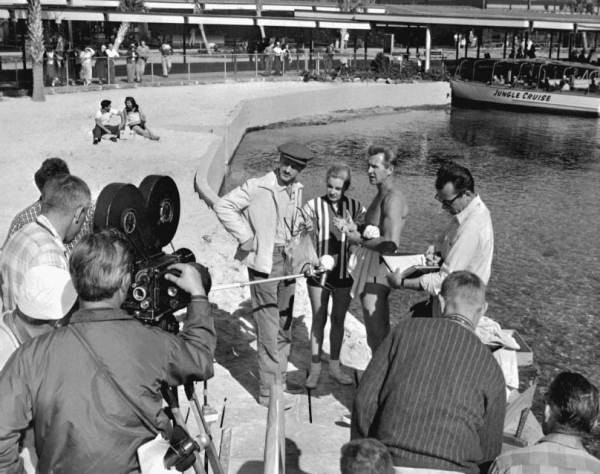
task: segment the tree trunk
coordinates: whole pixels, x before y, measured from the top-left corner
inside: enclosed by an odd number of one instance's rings
[[[120,24],[114,43],[113,48],[114,51],[118,51],[122,43],[123,42],[128,31],[130,26],[130,22],[124,22]]]
[[[41,0],[29,0],[28,5],[28,35],[30,43],[30,50],[33,66],[33,77],[32,100],[37,101],[45,101],[43,64],[45,47],[44,45],[42,15]]]
[[[32,101],[45,101],[44,82],[44,78],[43,63],[34,61],[33,64],[33,80]]]

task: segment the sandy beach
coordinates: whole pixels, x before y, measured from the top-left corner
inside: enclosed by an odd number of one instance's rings
[[[0,139],[3,149],[0,159],[3,194],[7,200],[0,210],[0,228],[4,236],[14,215],[39,197],[32,175],[45,158],[55,156],[65,159],[73,173],[88,182],[94,198],[110,182],[139,183],[148,174],[168,174],[177,182],[182,202],[181,221],[173,243],[175,248],[188,247],[211,271],[215,284],[247,280],[246,270],[232,259],[236,244],[220,225],[214,215],[193,192],[193,177],[196,170],[207,173],[206,178],[214,189],[218,188],[225,165],[248,126],[259,126],[292,118],[308,117],[316,110],[320,112],[342,110],[341,104],[356,99],[357,108],[369,107],[364,91],[390,94],[390,106],[414,105],[419,96],[405,84],[378,90],[379,85],[284,82],[254,82],[250,83],[171,87],[150,87],[47,96],[46,102],[36,104],[27,98],[15,99],[4,98],[0,103]],[[254,329],[251,321],[248,289],[235,289],[212,293],[210,297],[218,330],[215,376],[209,383],[209,402],[218,412],[224,428],[233,428],[229,473],[261,473],[267,411],[256,403],[257,379]],[[325,374],[324,381],[312,395],[313,423],[308,421],[308,395],[297,395],[294,408],[286,412],[286,446],[288,472],[338,473],[339,448],[349,437],[349,428],[343,417],[350,409],[354,388],[329,383]],[[111,99],[115,108],[122,109],[125,96],[133,95],[148,118],[148,126],[161,137],[158,143],[136,136],[114,143],[105,139],[97,146],[92,145],[93,118],[101,99]],[[290,380],[302,385],[309,362],[308,332],[310,328],[310,310],[305,288],[301,282],[297,291],[294,332],[295,341],[290,364]],[[353,319],[349,324],[345,346],[346,360],[354,359],[357,366],[364,364],[368,355],[362,326]],[[317,101],[320,94],[347,96],[337,102],[311,107],[310,97]],[[440,85],[432,85],[437,101],[441,101],[445,92]],[[290,114],[286,109],[285,96],[299,108]],[[265,105],[263,116],[256,117],[256,103]],[[418,83],[415,88],[422,92],[428,90]],[[282,111],[272,113],[279,105]],[[215,427],[218,442],[220,431]]]

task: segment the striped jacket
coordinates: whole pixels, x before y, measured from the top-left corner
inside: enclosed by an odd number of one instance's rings
[[[330,273],[332,280],[346,280],[351,278],[348,272],[349,244],[346,235],[338,231],[333,224],[333,218],[350,216],[354,222],[360,222],[364,216],[366,209],[356,200],[343,195],[337,213],[325,195],[308,201],[303,208],[303,214],[307,224],[311,226],[316,237],[317,251],[319,258],[323,255],[330,255],[336,259],[336,265]]]

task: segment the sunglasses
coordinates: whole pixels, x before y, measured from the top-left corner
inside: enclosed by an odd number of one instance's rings
[[[442,203],[442,205],[447,207],[451,207],[455,200],[459,198],[463,195],[463,193],[459,193],[453,198],[448,200],[442,199],[437,195],[439,194],[435,194],[434,198],[441,203]]]

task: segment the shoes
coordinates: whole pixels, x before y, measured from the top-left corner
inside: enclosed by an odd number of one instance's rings
[[[93,141],[93,145],[97,145],[100,141],[99,139],[94,139]]]
[[[118,138],[117,140],[117,137],[112,137],[109,139],[113,142],[117,142]]]
[[[353,378],[349,375],[343,372],[340,365],[339,360],[330,360],[329,365],[329,372],[330,378],[334,380],[343,385],[350,385],[354,383]]]
[[[307,389],[313,389],[317,387],[319,379],[321,372],[321,363],[319,362],[317,363],[311,363],[309,374],[306,380],[305,385]]]

